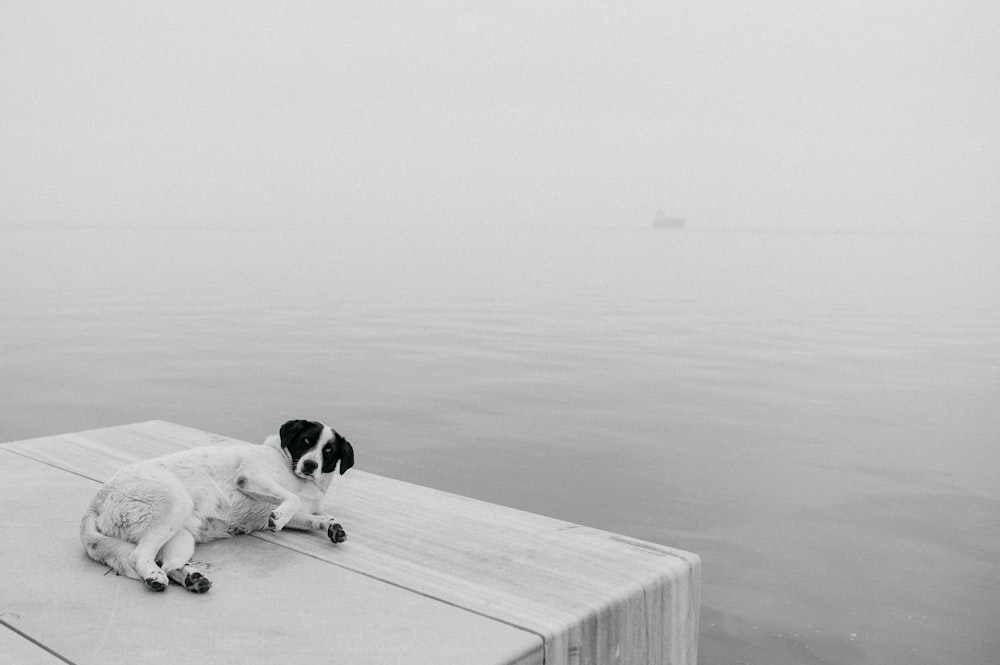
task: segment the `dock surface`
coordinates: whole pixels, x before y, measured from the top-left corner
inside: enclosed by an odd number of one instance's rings
[[[116,427],[0,444],[0,505],[4,527],[0,550],[0,663],[74,664],[137,663],[219,664],[310,663],[578,665],[694,665],[696,661],[701,560],[691,553],[355,470],[335,479],[326,506],[344,526],[350,540],[334,546],[322,532],[264,532],[198,545],[194,558],[214,583],[211,592],[200,597],[173,585],[163,593],[151,592],[140,582],[115,575],[86,557],[78,535],[80,519],[99,485],[125,464],[197,446],[245,442],[167,422],[153,421]]]

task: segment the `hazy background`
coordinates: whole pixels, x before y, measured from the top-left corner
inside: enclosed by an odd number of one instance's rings
[[[1000,5],[981,3],[732,3],[595,5],[535,3],[453,4],[7,3],[0,24],[0,442],[159,418],[257,442],[291,416],[326,419],[356,443],[359,468],[697,552],[704,560],[700,660],[705,665],[834,663],[995,665],[1000,647],[1000,275],[1000,84]],[[658,207],[689,220],[682,230],[651,228]]]
[[[988,230],[1000,211],[1000,39],[1000,7],[990,2],[871,2],[549,3],[340,3],[334,2],[78,3],[6,2],[0,29],[0,214],[6,223],[145,225],[357,225],[367,229],[537,223],[561,220],[574,225],[650,218],[657,206],[712,226]]]

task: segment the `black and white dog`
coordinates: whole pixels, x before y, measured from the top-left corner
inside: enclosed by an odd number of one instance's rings
[[[199,447],[122,467],[97,493],[81,522],[80,534],[88,555],[122,575],[142,580],[153,591],[163,591],[171,580],[198,594],[209,590],[212,582],[190,563],[196,543],[262,530],[279,531],[284,528],[325,530],[334,544],[346,541],[346,533],[334,518],[319,512],[337,466],[341,475],[354,465],[354,449],[344,437],[320,422],[292,420],[280,427],[280,434],[268,437],[264,444]]]

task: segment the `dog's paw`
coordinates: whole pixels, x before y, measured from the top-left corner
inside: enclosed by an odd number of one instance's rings
[[[292,515],[290,514],[286,514],[279,509],[276,509],[269,514],[267,529],[274,532],[281,531],[290,520]]]
[[[327,532],[328,536],[333,543],[340,543],[346,541],[347,537],[346,533],[343,528],[339,523],[331,523],[328,527]]]
[[[166,575],[160,571],[157,571],[142,580],[148,588],[157,592],[163,592],[167,587],[169,581]]]
[[[194,593],[206,593],[211,588],[212,584],[210,580],[199,572],[195,571],[185,576],[183,583],[184,588]]]

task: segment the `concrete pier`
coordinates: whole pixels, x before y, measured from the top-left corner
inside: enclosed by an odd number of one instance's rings
[[[78,536],[79,521],[96,488],[124,464],[196,446],[236,443],[234,439],[166,422],[151,422],[0,444],[0,503],[3,531],[0,554],[0,663],[148,664],[291,663],[399,664],[694,665],[696,661],[701,560],[691,553],[354,470],[335,480],[328,507],[348,531],[349,541],[335,546],[321,532],[260,533],[199,545],[194,557],[215,585],[202,597],[173,586],[156,595],[137,581],[115,576],[86,557]]]

